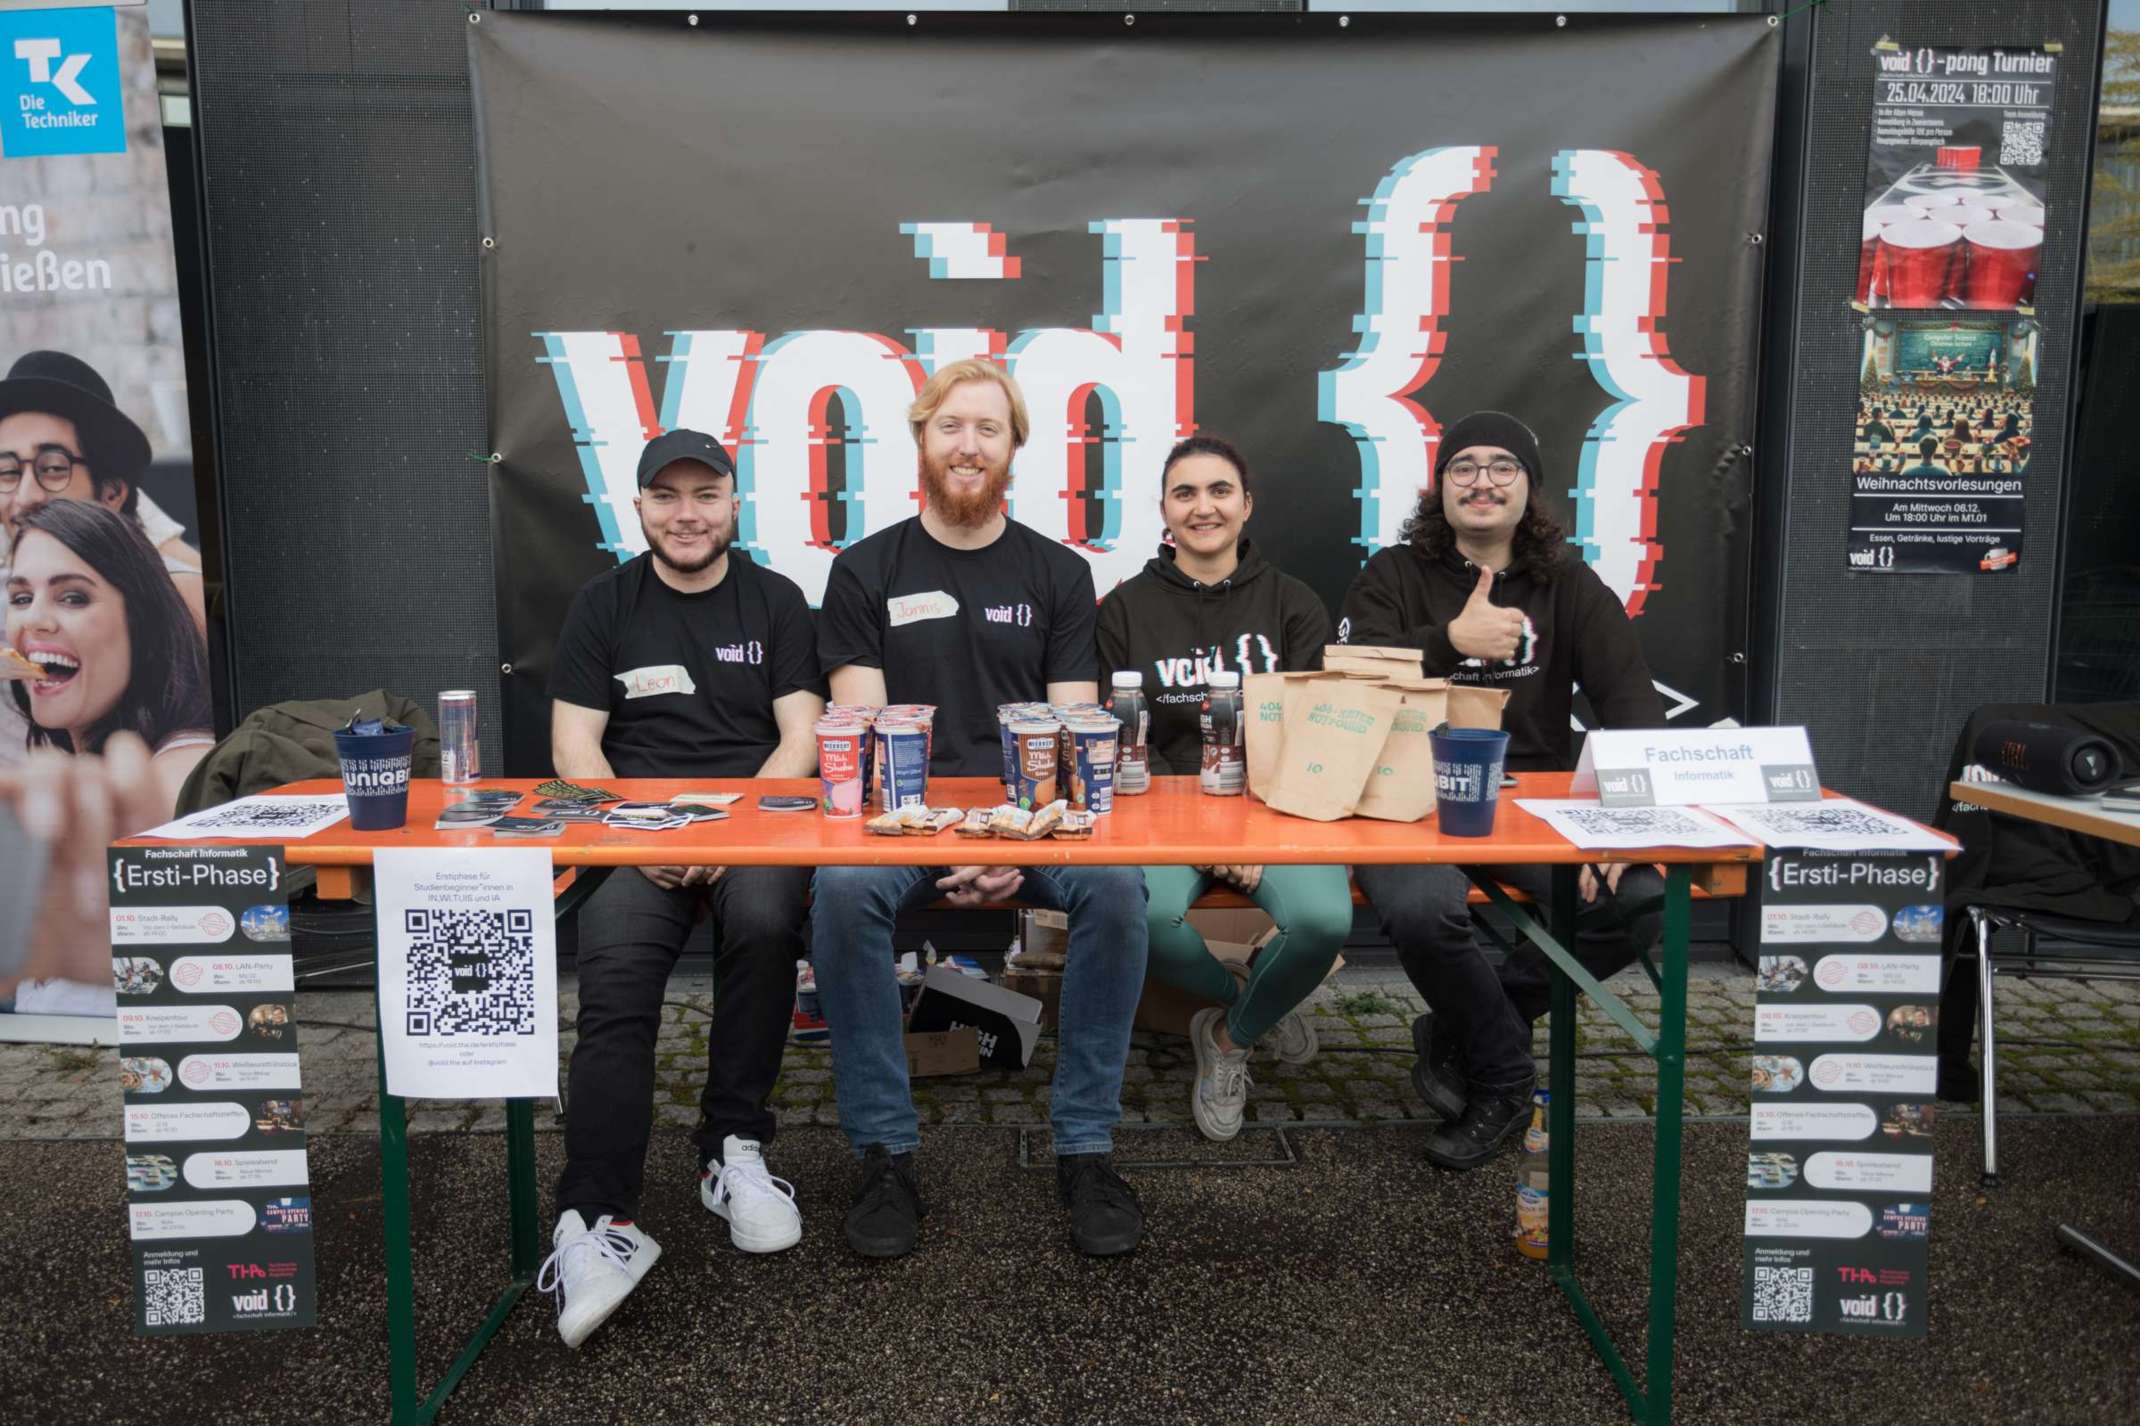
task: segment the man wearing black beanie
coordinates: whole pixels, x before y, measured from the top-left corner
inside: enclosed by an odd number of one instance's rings
[[[1664,710],[1621,602],[1583,562],[1567,554],[1565,537],[1540,502],[1541,460],[1536,437],[1524,423],[1505,413],[1479,411],[1452,424],[1439,445],[1434,482],[1404,528],[1405,542],[1372,555],[1346,595],[1339,627],[1340,642],[1420,649],[1425,675],[1505,689],[1511,771],[1566,771],[1574,765],[1571,714],[1578,686],[1605,728],[1660,727]],[[1454,866],[1360,866],[1354,874],[1431,1012],[1415,1023],[1414,1087],[1448,1123],[1428,1140],[1428,1160],[1458,1171],[1478,1166],[1525,1123],[1535,1079],[1531,1024],[1546,1012],[1549,980],[1544,958],[1525,943],[1497,971],[1473,935],[1464,874]],[[1662,879],[1652,868],[1614,866],[1582,869],[1583,920],[1575,952],[1600,979],[1625,965],[1655,939]],[[1501,867],[1500,880],[1544,902],[1550,897],[1550,867]],[[1650,908],[1629,919],[1620,909],[1645,905]]]

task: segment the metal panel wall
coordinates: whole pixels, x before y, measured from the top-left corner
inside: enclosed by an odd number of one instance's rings
[[[475,687],[483,698],[485,743],[502,750],[478,316],[475,150],[466,58],[466,7],[456,0],[192,0],[189,31],[205,231],[236,716],[285,699],[339,696],[382,685],[428,703],[442,687]]]
[[[1934,812],[1947,751],[1973,707],[1989,702],[2032,702],[2046,698],[2059,576],[2059,517],[2068,450],[2088,179],[2103,22],[2102,0],[2046,0],[2023,8],[1988,0],[1861,0],[1811,11],[1811,73],[1805,99],[1804,158],[1795,232],[1775,235],[1796,243],[1796,323],[1773,334],[1770,353],[1791,372],[1787,413],[1771,403],[1763,482],[1788,482],[1768,508],[1760,559],[1764,629],[1754,653],[1766,695],[1756,709],[1777,722],[1807,724],[1827,783],[1920,817]],[[1884,36],[1909,45],[2023,45],[2062,42],[2050,143],[2050,213],[2035,296],[2041,332],[2022,565],[2000,578],[1853,573],[1844,566],[1850,463],[1862,352],[1860,314],[1852,310],[1873,93],[1871,47]]]

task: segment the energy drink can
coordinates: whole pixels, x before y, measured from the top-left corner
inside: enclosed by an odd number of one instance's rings
[[[481,777],[478,709],[476,692],[472,690],[452,690],[440,693],[438,722],[442,781],[449,785],[474,783]]]

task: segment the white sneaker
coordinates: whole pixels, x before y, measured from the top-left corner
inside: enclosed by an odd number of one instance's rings
[[[1296,1007],[1285,1016],[1258,1042],[1259,1046],[1268,1046],[1277,1060],[1284,1064],[1295,1066],[1310,1062],[1319,1052],[1319,1037],[1301,1008]],[[1244,962],[1226,961],[1225,966],[1245,990],[1252,968]]]
[[[1214,1032],[1226,1011],[1214,1007],[1196,1011],[1190,1022],[1190,1036],[1197,1060],[1197,1078],[1191,1093],[1192,1114],[1199,1129],[1208,1138],[1219,1142],[1233,1139],[1241,1129],[1251,1080],[1246,1068],[1250,1052],[1244,1048],[1229,1053],[1219,1049]]]
[[[770,1175],[764,1163],[759,1142],[730,1135],[724,1139],[720,1164],[702,1171],[700,1186],[701,1203],[710,1211],[728,1221],[734,1247],[749,1253],[774,1253],[797,1245],[803,1231],[792,1184]]]
[[[612,1215],[602,1214],[590,1229],[575,1209],[560,1216],[553,1233],[553,1253],[542,1263],[536,1289],[553,1293],[559,1299],[559,1330],[566,1347],[576,1349],[628,1296],[660,1256],[660,1246],[633,1223],[615,1223]]]

